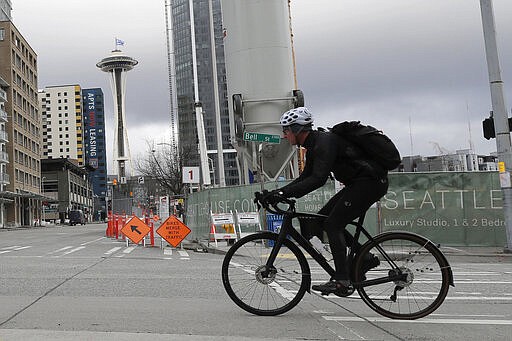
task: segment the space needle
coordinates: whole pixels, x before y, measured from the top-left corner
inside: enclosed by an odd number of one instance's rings
[[[132,70],[138,63],[138,61],[126,55],[118,49],[116,44],[116,49],[112,51],[111,55],[98,62],[96,66],[103,71],[111,74],[110,80],[113,98],[115,126],[114,137],[114,173],[118,175],[121,183],[125,182],[127,175],[126,165],[130,160],[130,156],[126,123],[125,110],[126,76],[128,71]]]

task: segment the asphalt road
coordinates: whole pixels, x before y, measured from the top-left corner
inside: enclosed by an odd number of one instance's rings
[[[417,321],[397,321],[384,318],[376,314],[354,295],[350,298],[324,297],[307,294],[299,305],[286,314],[276,317],[261,317],[250,315],[233,304],[225,293],[220,278],[220,271],[223,255],[177,249],[128,245],[123,241],[104,238],[105,224],[97,225],[55,227],[6,231],[0,229],[0,340],[246,340],[483,340],[509,340],[512,333],[512,257],[503,256],[475,257],[455,254],[448,256],[453,268],[456,287],[451,289],[445,303],[433,314]],[[322,281],[326,277],[312,265],[314,281]]]

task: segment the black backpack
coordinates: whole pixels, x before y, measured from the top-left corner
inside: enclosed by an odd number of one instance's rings
[[[363,125],[358,121],[344,121],[346,122],[339,123],[329,129],[331,132],[344,138],[362,149],[368,157],[377,162],[387,170],[391,170],[395,169],[400,165],[401,161],[400,153],[392,141],[382,132],[371,126]]]

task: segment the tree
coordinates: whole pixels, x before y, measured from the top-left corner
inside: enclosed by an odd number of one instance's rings
[[[147,141],[148,150],[144,157],[136,160],[135,165],[136,171],[141,175],[155,180],[168,194],[175,195],[184,194],[185,186],[182,181],[182,169],[187,161],[192,159],[196,146],[182,146],[181,151],[175,153],[171,145],[166,143],[158,144],[159,148],[155,148],[155,144]]]

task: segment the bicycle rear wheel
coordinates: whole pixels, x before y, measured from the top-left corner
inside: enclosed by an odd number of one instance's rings
[[[415,234],[404,232],[388,232],[375,237],[373,241],[369,241],[361,248],[355,264],[355,277],[357,281],[362,281],[365,275],[368,280],[390,276],[396,273],[397,269],[392,267],[390,262],[385,260],[378,248],[382,248],[394,263],[398,266],[398,270],[407,275],[403,281],[395,281],[358,288],[358,292],[365,303],[378,313],[389,318],[410,320],[423,317],[435,311],[443,302],[447,294],[452,278],[450,266],[441,251],[429,240]],[[380,258],[380,265],[365,274],[362,272],[364,260],[368,258],[368,252]]]
[[[266,263],[278,235],[270,232],[262,232],[247,236],[241,239],[230,248],[225,256],[222,267],[222,277],[224,288],[231,299],[241,308],[253,314],[267,316],[271,316],[281,314],[291,309],[299,303],[310,285],[310,275],[309,266],[303,253],[291,240],[285,239],[284,243],[280,249],[272,268],[267,270]]]

